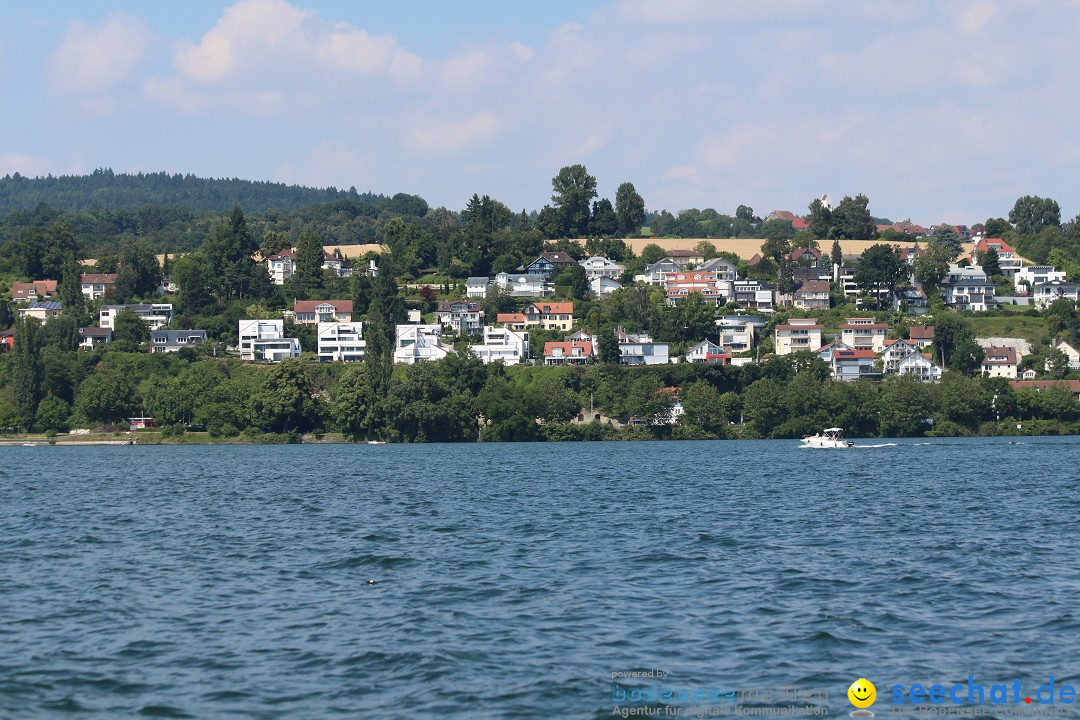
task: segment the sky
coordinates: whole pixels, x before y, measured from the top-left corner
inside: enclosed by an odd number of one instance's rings
[[[82,174],[104,166],[119,172],[169,172],[420,195],[432,205],[461,210],[473,193],[490,195],[514,209],[538,209],[551,200],[551,180],[564,165],[581,163],[597,178],[599,194],[612,200],[619,183],[632,181],[650,210],[712,207],[728,214],[744,203],[763,216],[777,208],[802,214],[814,197],[866,194],[874,216],[922,223],[972,224],[1008,214],[1017,198],[1028,193],[1056,199],[1066,220],[1080,212],[1080,0],[546,0],[538,2],[484,0],[367,2],[325,0],[153,3],[131,0],[0,2],[0,175]]]

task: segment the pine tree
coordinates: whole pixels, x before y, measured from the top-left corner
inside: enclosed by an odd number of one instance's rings
[[[62,276],[59,289],[59,298],[65,316],[74,317],[80,325],[85,312],[85,299],[81,287],[81,268],[73,253],[69,253],[65,259],[62,268]]]
[[[320,290],[323,285],[323,273],[324,251],[318,236],[312,232],[306,232],[301,235],[297,245],[296,256],[295,283],[306,292],[312,292]]]
[[[11,372],[13,396],[13,401],[20,427],[25,430],[29,430],[33,424],[41,394],[43,368],[40,354],[41,348],[41,326],[35,318],[22,318],[16,321]]]

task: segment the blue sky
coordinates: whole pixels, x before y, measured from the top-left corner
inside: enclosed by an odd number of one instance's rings
[[[167,3],[82,1],[0,4],[0,174],[84,173],[103,166],[120,171],[159,171],[420,194],[432,204],[461,210],[472,193],[489,194],[516,209],[537,209],[550,200],[550,180],[564,164],[582,163],[598,178],[600,194],[611,198],[620,182],[633,181],[650,209],[714,208],[726,213],[745,203],[763,215],[776,208],[802,212],[814,196],[866,193],[874,215],[923,223],[972,223],[1007,214],[1017,196],[1034,193],[1058,199],[1066,219],[1079,212],[1080,104],[1075,98],[1080,74],[1080,1],[980,0],[889,2],[885,0],[641,0],[514,2],[368,2],[281,0]]]

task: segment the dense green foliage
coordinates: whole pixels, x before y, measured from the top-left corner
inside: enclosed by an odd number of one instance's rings
[[[261,182],[235,179],[209,179],[186,175],[162,173],[115,173],[110,169],[99,169],[88,175],[29,178],[17,174],[0,178],[0,215],[16,210],[30,210],[40,204],[71,211],[98,209],[113,211],[144,206],[178,206],[193,212],[223,212],[235,205],[241,205],[250,211],[291,210],[310,205],[330,202],[342,199],[374,203],[383,198],[369,193],[360,194],[355,190],[320,189],[270,182]]]

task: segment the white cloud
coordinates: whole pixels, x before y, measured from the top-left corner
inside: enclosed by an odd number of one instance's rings
[[[317,187],[334,186],[342,189],[351,187],[366,188],[372,182],[371,159],[369,155],[344,144],[326,142],[311,148],[299,166],[286,162],[277,169],[274,179],[280,182],[300,184]]]
[[[408,143],[413,147],[420,150],[442,152],[450,152],[491,139],[497,128],[497,123],[494,115],[485,109],[463,120],[458,121],[442,118],[425,118],[417,122],[408,137]]]
[[[175,55],[174,65],[187,80],[202,84],[212,84],[236,76],[261,78],[265,83],[276,73],[281,81],[288,81],[288,77],[280,77],[281,71],[306,72],[333,70],[364,76],[387,74],[400,79],[414,76],[421,67],[420,57],[403,49],[393,35],[374,35],[345,22],[332,23],[324,19],[315,11],[299,9],[284,0],[243,0],[226,9],[214,26],[204,34],[197,44],[189,42],[182,45]]]
[[[29,177],[34,177],[47,174],[49,170],[48,161],[43,158],[27,154],[14,153],[0,154],[0,175],[11,175],[17,173]]]
[[[997,13],[997,8],[996,3],[991,0],[985,0],[969,7],[962,13],[960,25],[963,32],[968,35],[974,35],[980,33],[986,25]]]
[[[60,46],[47,62],[46,72],[50,85],[55,92],[66,94],[90,94],[108,90],[128,79],[144,56],[152,37],[145,23],[140,19],[118,11],[109,15],[97,24],[78,19],[70,21]]]

